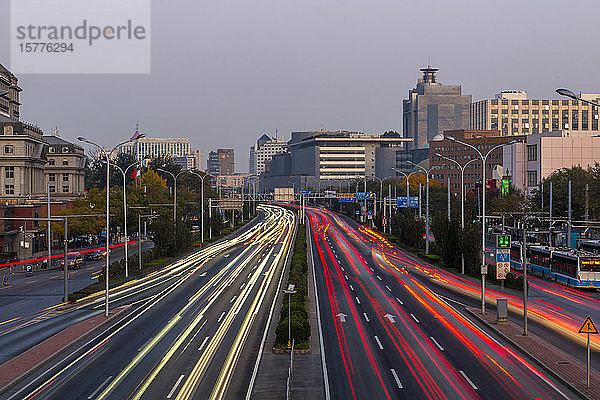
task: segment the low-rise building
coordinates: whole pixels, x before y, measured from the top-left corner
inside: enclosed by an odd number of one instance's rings
[[[595,163],[600,162],[600,137],[593,131],[558,130],[550,132],[527,135],[525,141],[504,147],[503,154],[504,175],[511,180],[513,185],[529,193],[534,189],[538,188],[542,179],[546,178],[558,169],[579,166],[585,169],[595,166]]]
[[[44,170],[46,186],[51,195],[55,199],[72,200],[84,194],[85,182],[85,167],[87,159],[84,153],[84,149],[57,136],[44,136],[43,139],[48,145],[47,156],[47,163]]]

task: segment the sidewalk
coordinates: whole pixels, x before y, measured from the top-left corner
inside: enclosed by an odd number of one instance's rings
[[[574,357],[535,335],[529,332],[528,336],[522,336],[522,328],[512,323],[508,325],[497,325],[495,314],[489,312],[482,316],[478,309],[467,307],[469,313],[497,333],[516,348],[530,357],[543,367],[546,371],[583,398],[596,400],[600,400],[600,372],[591,368],[590,381],[590,389],[586,389],[586,365]]]
[[[52,359],[55,355],[68,348],[90,335],[129,307],[130,306],[123,306],[116,309],[107,317],[102,314],[85,320],[69,327],[42,342],[25,352],[1,365],[0,366],[0,393],[4,393],[13,386],[37,370]]]

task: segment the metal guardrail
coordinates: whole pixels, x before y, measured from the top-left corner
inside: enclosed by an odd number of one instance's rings
[[[288,376],[286,386],[286,400],[290,400],[291,398],[290,394],[292,389],[293,361],[295,343],[295,339],[292,339],[292,344],[290,354],[290,366],[288,370]]]

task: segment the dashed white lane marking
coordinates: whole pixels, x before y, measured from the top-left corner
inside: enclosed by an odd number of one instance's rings
[[[245,285],[245,283],[242,283],[240,287],[240,290],[244,290],[243,289]]]
[[[353,284],[349,284],[349,288],[353,291],[354,291],[354,289],[352,285]]]
[[[224,316],[225,314],[225,312],[222,312],[222,313],[218,319],[217,322],[220,322]]]
[[[378,336],[375,335],[374,337],[380,349],[383,350],[383,347],[378,337]]]
[[[396,297],[396,299],[400,305],[403,305],[404,304],[400,299]]]
[[[109,376],[99,387],[87,397],[88,400],[91,399],[93,399],[98,392],[108,383],[111,378],[112,380],[112,376]]]
[[[346,280],[348,280],[349,279],[347,275],[344,275]]]
[[[367,323],[368,322],[370,321],[366,313],[363,313],[364,317]]]
[[[391,292],[392,291],[390,287],[387,285],[385,286],[387,290]]]
[[[391,369],[392,374],[397,384],[400,389],[403,389],[403,387],[395,370],[396,369]]]
[[[230,303],[233,303],[237,297],[238,296],[233,296],[233,297],[230,301]]]
[[[198,349],[198,351],[201,351],[204,346],[209,339],[210,336],[207,336],[204,340],[201,345]]]
[[[381,282],[382,278],[378,275],[377,276],[377,277]]]
[[[442,351],[444,351],[444,348],[438,343],[434,337],[430,336],[430,338],[437,347]]]
[[[176,382],[169,393],[167,397],[167,399],[173,398],[172,397],[173,395],[179,385],[184,377],[184,375],[180,375],[179,379]]]
[[[368,267],[370,268],[373,273],[374,271],[375,270],[371,267]]]
[[[465,371],[459,370],[459,372],[465,379],[474,390],[478,390],[477,386],[476,386],[464,372]]]
[[[357,297],[355,297],[358,304],[361,304],[360,299]]]
[[[413,319],[415,322],[419,323],[419,320],[414,316],[415,315],[411,313],[410,315]]]

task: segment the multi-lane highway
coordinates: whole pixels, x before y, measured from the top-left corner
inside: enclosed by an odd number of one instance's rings
[[[577,397],[559,383],[547,376],[501,340],[487,334],[458,310],[450,305],[414,276],[415,265],[401,258],[382,237],[328,211],[313,209],[308,211],[311,230],[309,242],[314,266],[319,306],[320,333],[323,340],[323,373],[328,394],[335,399],[390,399],[395,398],[436,399],[457,398],[524,399],[530,398],[553,399]]]
[[[0,286],[0,333],[10,330],[27,323],[37,318],[46,318],[48,313],[60,307],[63,302],[64,290],[64,271],[57,269],[35,271],[32,277],[22,273],[11,275],[8,286]],[[68,290],[72,293],[85,287],[96,281],[99,274],[104,269],[104,260],[96,260],[92,261],[86,261],[84,266],[80,269],[69,270]],[[124,247],[120,246],[111,251],[110,261],[115,261],[124,257]],[[137,244],[129,246],[129,254],[137,254]],[[142,245],[143,251],[151,248],[153,244],[145,241]]]
[[[294,214],[279,207],[262,206],[258,218],[231,237],[172,264],[160,272],[126,286],[115,289],[111,294],[111,308],[127,304],[131,306],[126,315],[91,338],[76,349],[31,378],[14,387],[5,397],[11,399],[51,398],[56,399],[137,399],[244,398],[249,390],[257,364],[257,358],[267,324],[274,313],[274,294],[281,288],[283,267],[291,247],[295,225]],[[92,314],[101,311],[102,299],[92,299],[71,312]]]

